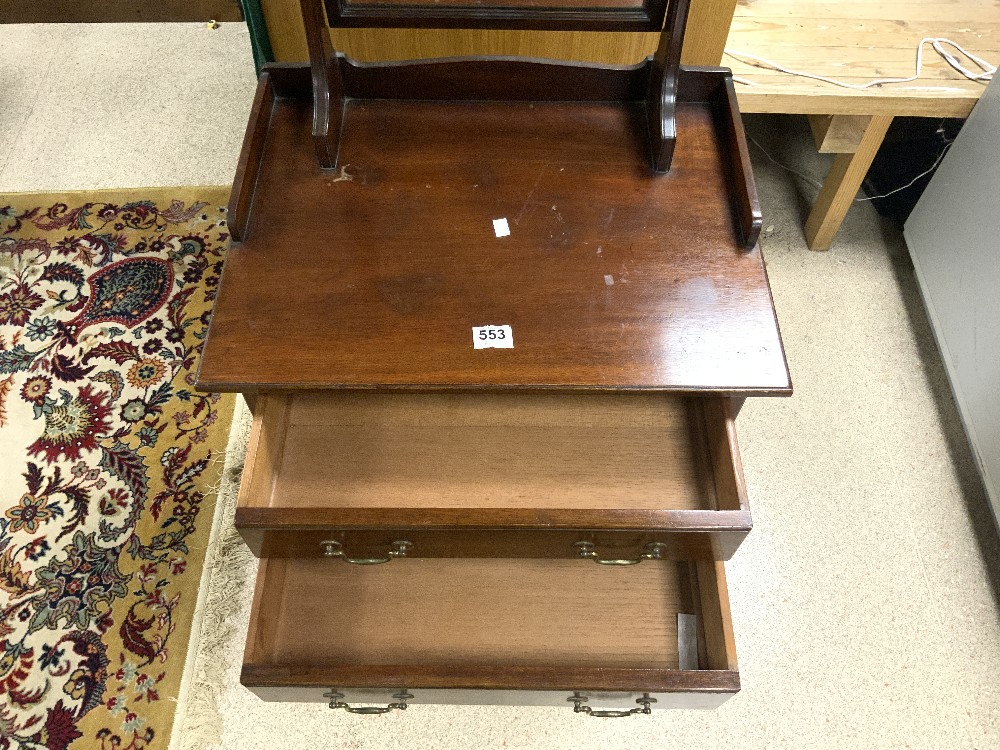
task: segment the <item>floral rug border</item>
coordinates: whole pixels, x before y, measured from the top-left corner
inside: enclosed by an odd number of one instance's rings
[[[0,748],[26,746],[56,749],[69,746],[138,749],[165,746],[174,721],[174,704],[183,680],[217,496],[216,489],[236,398],[199,395],[193,387],[197,362],[229,237],[224,221],[229,187],[188,187],[0,194],[0,385],[7,457],[23,434],[21,462],[0,498],[0,635],[4,652],[0,670]]]

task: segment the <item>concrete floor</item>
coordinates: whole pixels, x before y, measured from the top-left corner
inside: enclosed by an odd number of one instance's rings
[[[192,691],[211,695],[179,720],[175,746],[205,747],[209,736],[226,748],[465,748],[469,747],[600,748],[1000,748],[1000,560],[996,530],[961,429],[900,233],[880,220],[868,204],[855,205],[831,252],[811,253],[805,247],[800,224],[815,188],[752,151],[766,219],[763,245],[795,388],[794,398],[750,400],[738,422],[755,529],[727,567],[743,690],[716,712],[666,712],[624,720],[595,720],[557,709],[415,707],[404,713],[379,718],[332,715],[326,707],[264,704],[237,684],[254,561],[222,532],[208,591],[236,604],[214,647],[200,649]],[[246,32],[234,25],[215,31],[188,26],[0,28],[0,190],[82,189],[109,186],[225,183],[230,181],[252,91],[252,71]],[[821,175],[826,162],[811,151],[806,127],[795,118],[752,118],[749,130],[776,158],[810,174]],[[220,624],[208,607],[205,631]]]

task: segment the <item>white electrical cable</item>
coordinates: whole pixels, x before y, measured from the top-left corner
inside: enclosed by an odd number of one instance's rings
[[[881,199],[902,191],[912,186],[919,180],[927,175],[932,173],[939,165],[950,148],[951,143],[947,143],[930,168],[914,177],[911,181],[904,185],[889,191],[884,194],[860,198],[856,198],[854,202],[863,202]]]
[[[932,47],[950,66],[969,80],[983,82],[988,82],[997,71],[997,67],[968,52],[957,43],[944,37],[924,37],[917,46],[915,71],[914,75],[908,77],[876,79],[862,84],[855,84],[812,73],[792,70],[765,58],[744,51],[725,49],[725,54],[741,62],[746,62],[743,58],[759,62],[781,72],[796,76],[804,77],[851,89],[860,90],[891,83],[905,83],[917,80],[921,72],[923,61],[923,49],[925,44],[930,43]],[[954,54],[944,48],[944,45],[950,45],[979,67],[979,72],[966,68]],[[758,83],[745,78],[734,76],[733,80],[744,85],[756,86]],[[904,87],[908,89],[937,89],[950,87],[927,86],[925,87]]]
[[[865,202],[884,198],[904,190],[910,187],[923,177],[933,172],[943,159],[951,145],[952,140],[945,144],[943,149],[934,162],[929,168],[915,177],[908,183],[882,194],[868,197],[855,198],[853,202]],[[747,140],[755,145],[768,160],[780,168],[799,177],[818,189],[822,189],[822,183],[817,179],[803,172],[798,171],[782,163],[775,158],[757,141],[752,137],[748,135]]]
[[[818,189],[822,189],[822,183],[816,178],[803,172],[794,169],[779,161],[774,157],[756,140],[748,134],[746,139],[758,148],[765,157],[772,163],[784,170],[801,178],[814,187]]]

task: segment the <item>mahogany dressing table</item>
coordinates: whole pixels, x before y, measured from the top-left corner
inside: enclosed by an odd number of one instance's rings
[[[233,236],[198,377],[200,389],[245,393],[254,419],[235,523],[261,561],[241,682],[266,700],[321,701],[355,713],[381,713],[423,703],[557,705],[596,716],[627,716],[667,707],[712,707],[740,689],[724,565],[752,526],[734,423],[746,397],[790,395],[791,386],[758,241],[761,219],[730,71],[679,65],[688,0],[597,8],[461,4],[408,5],[404,0],[365,5],[339,0],[302,0],[311,51],[311,65],[270,65],[260,78],[228,214]],[[664,27],[658,54],[637,66],[615,67],[501,57],[357,64],[331,50],[326,19],[344,24],[638,30]]]

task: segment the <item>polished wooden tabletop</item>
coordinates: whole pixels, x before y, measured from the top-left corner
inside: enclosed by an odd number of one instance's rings
[[[350,387],[440,388],[444,387],[638,389],[745,394],[787,394],[791,386],[760,249],[743,252],[733,216],[729,168],[717,110],[700,103],[679,106],[677,148],[671,173],[658,176],[651,172],[641,104],[352,101],[347,107],[337,174],[319,172],[310,140],[310,101],[281,98],[273,109],[247,239],[229,251],[197,385],[212,390]],[[473,348],[473,326],[511,325],[514,348]],[[510,236],[497,236],[493,220],[506,219]]]

